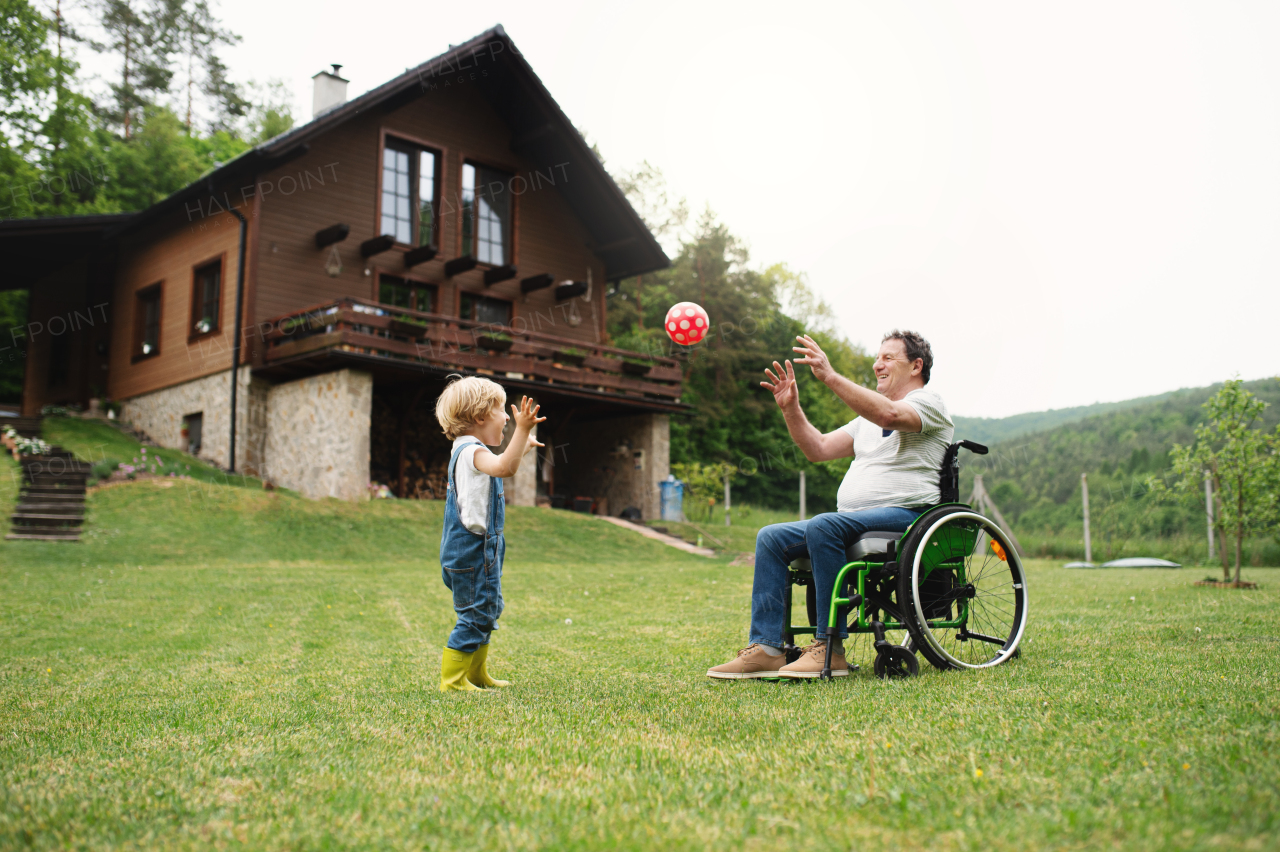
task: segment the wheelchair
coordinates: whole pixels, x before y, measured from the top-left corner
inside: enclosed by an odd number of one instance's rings
[[[851,672],[857,669],[853,655],[875,650],[874,673],[882,679],[911,677],[920,673],[917,652],[938,670],[991,668],[1019,655],[1028,613],[1027,584],[1021,558],[1009,537],[997,524],[959,501],[959,450],[963,448],[982,456],[989,451],[984,445],[962,440],[948,446],[940,472],[941,502],[921,514],[905,532],[867,531],[846,547],[847,563],[836,574],[827,621],[830,636],[848,615],[853,615],[844,648]],[[817,633],[816,593],[810,559],[802,558],[790,563],[784,603],[788,617],[783,639],[789,663],[800,656],[794,636]],[[809,626],[790,624],[794,586],[804,587]],[[832,680],[833,643],[828,642],[821,680]]]

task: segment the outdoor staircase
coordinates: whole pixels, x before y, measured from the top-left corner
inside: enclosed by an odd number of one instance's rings
[[[11,516],[12,531],[4,537],[8,540],[78,541],[84,520],[86,485],[92,466],[75,458],[73,454],[55,446],[47,455],[21,457],[23,480],[18,504]],[[23,437],[37,437],[40,433],[40,418],[9,418],[0,421],[0,429],[11,426]]]
[[[12,528],[5,540],[78,541],[84,520],[86,485],[92,466],[87,463],[76,460],[73,454],[54,447],[49,455],[22,457],[23,483],[18,504],[11,517]]]
[[[11,426],[19,435],[29,438],[40,437],[42,417],[33,417],[29,418],[9,416],[0,416],[0,433]]]

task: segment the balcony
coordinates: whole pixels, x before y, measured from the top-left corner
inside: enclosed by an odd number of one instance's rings
[[[276,317],[260,326],[265,347],[255,372],[283,380],[351,366],[402,381],[416,376],[437,378],[453,373],[486,375],[530,395],[576,397],[631,409],[674,412],[688,410],[680,401],[682,374],[678,361],[539,332],[406,309],[350,297]]]

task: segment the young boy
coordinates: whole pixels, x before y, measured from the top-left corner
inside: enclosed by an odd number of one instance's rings
[[[468,691],[510,685],[488,676],[486,665],[490,636],[503,609],[500,584],[502,564],[505,552],[503,478],[515,475],[525,452],[542,445],[529,433],[544,418],[528,397],[522,397],[519,409],[511,405],[516,427],[506,450],[498,456],[486,447],[501,445],[504,429],[510,417],[503,411],[507,396],[501,385],[481,377],[466,377],[447,384],[436,405],[436,416],[446,436],[454,442],[448,469],[448,484],[440,556],[444,583],[452,592],[457,621],[443,652],[440,690]]]

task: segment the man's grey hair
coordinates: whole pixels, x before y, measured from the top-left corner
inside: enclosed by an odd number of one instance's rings
[[[910,363],[922,358],[923,366],[921,374],[924,384],[928,384],[933,363],[933,356],[930,344],[918,332],[893,329],[882,338],[882,343],[891,339],[903,341],[907,359]]]

